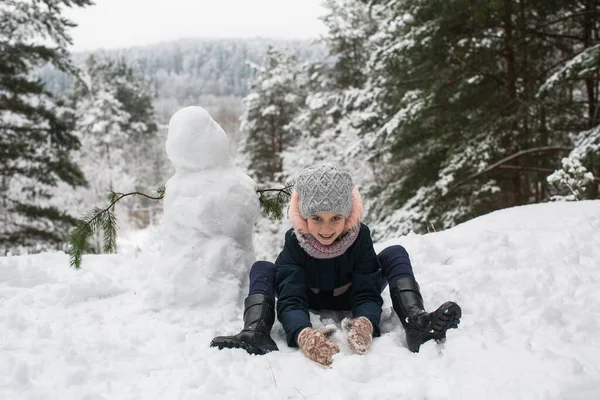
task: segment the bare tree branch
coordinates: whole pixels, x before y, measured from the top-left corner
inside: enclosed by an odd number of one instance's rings
[[[266,189],[262,189],[256,190],[257,193],[274,192],[282,192],[289,195],[289,189],[292,188],[293,185],[289,185],[279,189],[272,188]]]
[[[548,146],[544,147],[538,147],[524,150],[511,155],[500,160],[481,171],[473,174],[464,179],[449,189],[448,193],[453,191],[467,182],[493,170],[514,159],[531,153],[550,152],[570,151],[573,150],[571,147],[561,146]]]
[[[561,34],[557,34],[529,29],[530,30],[526,30],[527,33],[534,34],[540,36],[558,39],[568,39],[580,41],[583,41],[583,38],[578,36]]]
[[[585,11],[574,13],[571,14],[561,18],[551,21],[548,22],[541,25],[536,25],[535,29],[539,30],[566,20],[578,17],[588,15],[586,14],[594,15],[596,11],[592,10],[593,11]]]
[[[497,168],[502,169],[507,169],[524,171],[528,171],[537,172],[543,174],[549,173],[547,174],[549,174],[554,172],[555,170],[548,168],[532,167],[524,166],[506,165],[502,165]],[[596,182],[600,182],[600,177],[595,177],[592,179]]]

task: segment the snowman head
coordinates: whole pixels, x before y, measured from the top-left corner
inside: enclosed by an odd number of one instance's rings
[[[204,108],[196,106],[190,106],[179,110],[172,116],[169,125],[166,146],[167,155],[176,169],[183,169],[196,171],[214,168],[231,167],[233,163],[229,150],[229,142],[223,129],[216,123]]]

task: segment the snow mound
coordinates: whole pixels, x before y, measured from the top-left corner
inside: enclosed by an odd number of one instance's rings
[[[234,320],[239,313],[240,289],[247,280],[247,271],[254,260],[253,237],[253,227],[260,214],[255,182],[233,165],[226,134],[202,107],[186,107],[174,114],[170,122],[166,147],[169,158],[175,167],[175,174],[167,181],[164,202],[164,214],[161,223],[163,242],[159,258],[152,263],[150,290],[145,298],[148,307],[157,310],[167,307],[197,307],[196,312],[202,311],[206,321],[212,323],[217,319]]]
[[[69,270],[67,255],[55,254],[0,258],[0,399],[20,400],[29,399],[345,399],[552,399],[589,400],[598,398],[600,345],[600,200],[572,203],[552,203],[502,210],[470,221],[453,229],[428,235],[409,235],[376,245],[378,251],[391,244],[402,244],[409,250],[427,307],[432,308],[447,300],[456,300],[464,309],[460,329],[449,331],[446,343],[425,343],[418,354],[408,352],[401,324],[393,313],[387,290],[382,319],[383,336],[374,340],[372,351],[363,356],[350,354],[343,331],[334,335],[341,348],[331,369],[322,368],[306,359],[297,349],[287,348],[282,328],[277,322],[272,334],[281,351],[262,356],[250,356],[241,350],[218,350],[207,346],[214,335],[238,332],[242,326],[239,306],[247,288],[224,277],[247,271],[247,266],[210,272],[211,278],[190,271],[188,276],[175,262],[161,268],[177,270],[178,283],[186,290],[197,286],[200,297],[206,289],[219,294],[208,304],[205,300],[177,306],[148,309],[145,298],[156,291],[161,280],[166,291],[174,290],[173,277],[139,261],[155,264],[153,257],[134,259],[129,256],[85,256],[82,271]],[[177,223],[183,231],[180,241],[205,246],[199,233],[191,230],[195,224],[181,217]],[[160,265],[176,259],[175,252],[184,252],[179,261],[192,263],[194,253],[181,243],[179,248],[172,237],[170,256],[161,256]],[[315,326],[332,323],[326,315],[311,314]],[[232,292],[240,296],[234,309],[221,298],[229,300]]]

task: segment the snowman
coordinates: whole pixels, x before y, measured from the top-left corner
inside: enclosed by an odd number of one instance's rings
[[[237,318],[243,285],[247,284],[247,274],[254,260],[253,239],[253,227],[260,215],[256,184],[251,178],[236,168],[229,152],[229,144],[226,134],[204,108],[192,106],[177,111],[170,120],[166,145],[167,154],[175,169],[175,174],[167,181],[164,202],[164,213],[161,225],[163,241],[159,260],[155,260],[151,278],[154,283],[153,288],[146,296],[146,301],[150,308],[157,309],[191,307],[202,312],[205,321],[213,323],[231,318]]]

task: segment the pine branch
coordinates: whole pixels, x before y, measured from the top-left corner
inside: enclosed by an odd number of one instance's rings
[[[138,191],[127,193],[116,192],[111,188],[107,197],[109,205],[105,208],[95,208],[78,220],[76,229],[69,235],[68,239],[70,259],[70,266],[75,269],[81,269],[82,256],[87,246],[88,240],[97,232],[102,230],[104,238],[103,252],[110,253],[116,251],[116,242],[118,225],[116,216],[113,211],[117,202],[126,197],[134,195],[138,195],[155,200],[160,200],[164,198],[165,189],[163,185],[155,189],[157,196],[151,196]]]
[[[87,246],[88,241],[98,229],[99,221],[107,210],[103,210],[99,208],[94,208],[78,221],[77,226],[73,232],[69,236],[67,240],[69,245],[70,265],[75,269],[79,269],[81,265],[81,261],[83,253]]]
[[[155,190],[156,193],[158,197],[163,198],[165,194],[166,188],[164,185],[159,185]]]
[[[114,208],[117,202],[128,196],[138,195],[154,200],[160,200],[164,198],[165,192],[165,186],[160,186],[155,189],[156,195],[152,196],[138,191],[126,193],[116,192],[111,188],[107,196],[108,206],[104,208],[96,207],[78,220],[74,231],[69,235],[68,240],[70,260],[70,266],[75,269],[80,269],[83,254],[87,247],[88,241],[95,233],[102,231],[104,238],[103,251],[107,253],[115,252],[118,226]],[[271,188],[258,190],[260,206],[264,215],[271,219],[281,219],[283,215],[283,208],[291,195],[292,184],[289,184],[282,188],[276,189]]]
[[[117,225],[116,216],[111,212],[105,212],[105,218],[101,219],[104,242],[103,251],[106,253],[111,253],[116,251],[116,237]]]
[[[268,188],[270,189],[261,189],[257,190],[261,209],[263,215],[272,220],[280,220],[283,216],[283,208],[291,195],[291,189],[293,185],[288,184],[284,187],[279,189]]]

